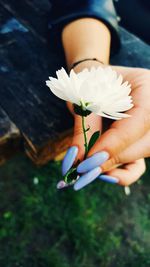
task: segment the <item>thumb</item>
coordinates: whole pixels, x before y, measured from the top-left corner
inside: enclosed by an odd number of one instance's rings
[[[113,159],[112,164],[112,165],[119,164],[119,157],[117,157],[122,151],[126,149],[144,135],[147,130],[147,127],[149,127],[149,125],[147,122],[146,115],[143,110],[139,108],[135,108],[128,112],[128,114],[131,114],[131,117],[118,121],[114,122],[108,130],[104,133],[102,135],[97,141],[88,154],[88,158],[89,157],[96,153],[96,152],[105,151],[109,153],[109,160],[116,158],[115,159],[115,163]]]

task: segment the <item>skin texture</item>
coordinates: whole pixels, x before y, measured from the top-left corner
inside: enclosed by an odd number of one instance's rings
[[[83,18],[74,21],[70,23],[65,27],[64,28],[62,34],[62,41],[66,58],[67,65],[69,70],[73,63],[86,58],[94,58],[94,57],[98,59],[106,64],[109,62],[110,50],[111,38],[110,33],[108,29],[103,23],[98,20],[91,18]]]
[[[127,112],[132,117],[118,121],[112,121],[105,119],[103,119],[99,116],[92,114],[86,118],[86,124],[90,126],[90,130],[88,133],[88,139],[95,131],[99,130],[103,133],[96,143],[89,152],[87,158],[98,152],[103,151],[107,151],[111,157],[101,166],[103,172],[119,179],[119,184],[126,186],[131,184],[140,178],[145,171],[145,165],[144,158],[150,156],[150,104],[149,106],[150,92],[149,88],[150,80],[150,71],[145,69],[116,66],[111,67],[123,76],[124,81],[127,80],[131,85],[132,90],[131,94],[133,98],[134,107]],[[107,64],[109,60],[110,46],[110,36],[107,29],[104,24],[94,19],[81,19],[69,24],[63,31],[62,39],[66,56],[66,60],[68,64],[68,68],[75,62],[81,59],[88,58],[93,58],[95,57]],[[79,150],[77,158],[81,160],[83,159],[84,151],[84,143],[82,129],[81,118],[73,113],[72,106],[69,102],[67,104],[74,117],[74,134],[72,142],[72,145],[78,146]],[[99,66],[100,63],[92,61],[88,61],[80,64],[73,69],[77,72],[81,72],[84,68],[89,68],[92,66]],[[104,128],[104,120],[105,122],[105,131]],[[78,40],[77,37],[77,32],[78,34]]]

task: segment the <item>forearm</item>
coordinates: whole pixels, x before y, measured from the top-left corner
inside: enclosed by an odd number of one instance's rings
[[[111,39],[109,30],[103,23],[96,19],[90,18],[83,18],[72,22],[66,26],[63,30],[62,35],[62,41],[66,58],[68,68],[69,70],[73,63],[83,59],[90,58],[96,58],[106,64],[110,63],[109,62],[110,50],[110,45]],[[82,66],[86,65],[84,66],[98,65],[98,62],[92,62],[88,61],[90,62],[82,63]]]

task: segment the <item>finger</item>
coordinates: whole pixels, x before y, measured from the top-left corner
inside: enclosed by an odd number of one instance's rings
[[[148,70],[136,68],[117,67],[113,66],[114,69],[120,74],[122,74],[124,79],[129,81],[132,90],[131,94],[133,98],[134,107],[126,113],[131,114],[131,117],[119,121],[113,122],[109,130],[104,133],[99,140],[91,150],[87,156],[91,156],[92,154],[102,150],[105,150],[110,153],[110,157],[111,156],[118,154],[126,148],[144,135],[150,128],[150,107],[149,103],[150,93],[149,87],[150,77],[150,71]]]
[[[73,104],[70,102],[66,102],[66,104],[69,110],[74,117],[74,111]]]
[[[104,172],[110,170],[116,166],[116,164],[124,164],[130,162],[132,162],[141,158],[145,158],[150,156],[150,131],[148,131],[142,138],[130,146],[118,155],[116,155],[103,164],[101,167]]]
[[[124,80],[126,80],[130,83],[132,84],[135,83],[136,85],[136,89],[142,85],[142,87],[144,86],[148,86],[150,79],[150,70],[148,69],[132,67],[115,66],[110,65],[112,66],[110,67],[118,73],[118,74],[122,75]],[[147,92],[148,94],[150,93],[148,92]]]
[[[84,157],[85,152],[85,148],[84,143],[85,143],[84,138],[82,124],[82,117],[77,115],[75,115],[74,118],[74,131],[73,138],[71,146],[77,146],[78,148],[78,159],[82,160]],[[92,113],[89,116],[85,117],[85,123],[87,130],[89,127],[89,130],[87,132],[87,140],[89,141],[93,133],[97,131],[101,131],[102,125],[102,121],[100,117],[99,116]]]
[[[144,159],[140,159],[132,163],[130,163],[121,168],[117,168],[106,173],[108,175],[104,177],[106,182],[107,178],[110,182],[109,178],[110,180],[111,178],[113,182],[113,178],[119,180],[118,183],[119,184],[124,186],[128,186],[138,180],[144,173],[146,169],[146,167]],[[102,177],[103,178],[103,174]],[[108,176],[108,178],[106,177]],[[99,178],[101,178],[100,176]]]
[[[75,115],[74,116],[74,131],[72,143],[65,156],[62,163],[62,175],[65,175],[75,163],[79,160],[81,161],[84,157],[85,153],[84,138],[82,124],[82,120],[81,116]],[[89,130],[87,132],[87,140],[89,141],[90,138],[95,131],[100,131],[101,129],[101,118],[98,116],[91,113],[88,117],[85,118],[86,129],[87,128],[89,127]]]
[[[149,130],[150,126],[150,117],[144,109],[138,108],[135,107],[127,113],[131,115],[131,118],[127,118],[113,123],[109,129],[103,134],[102,135],[91,149],[89,153],[88,152],[88,156],[90,156],[95,153],[101,151],[105,151],[109,153],[110,157],[112,157],[120,153],[133,143],[137,141],[139,139]]]
[[[74,117],[74,132],[71,147],[73,146],[77,146],[78,148],[78,159],[83,159],[85,151],[84,144],[84,139],[82,121],[82,117],[75,114],[74,112],[73,105],[69,102],[67,102],[67,105],[70,111]],[[101,117],[92,113],[89,116],[85,117],[85,120],[86,128],[90,128],[89,129],[87,132],[87,138],[89,142],[90,138],[94,132],[99,131],[101,131],[102,127],[102,121]],[[77,162],[77,159],[76,160]]]

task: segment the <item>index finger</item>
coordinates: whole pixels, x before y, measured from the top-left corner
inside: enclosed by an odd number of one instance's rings
[[[135,142],[140,138],[149,130],[150,126],[150,116],[145,109],[139,107],[135,107],[127,113],[131,115],[131,117],[118,121],[114,122],[108,130],[104,133],[102,135],[95,144],[92,148],[88,154],[88,156],[90,156],[96,153],[96,152],[105,151],[109,153],[110,157],[112,157],[118,154],[125,149],[130,145]]]

